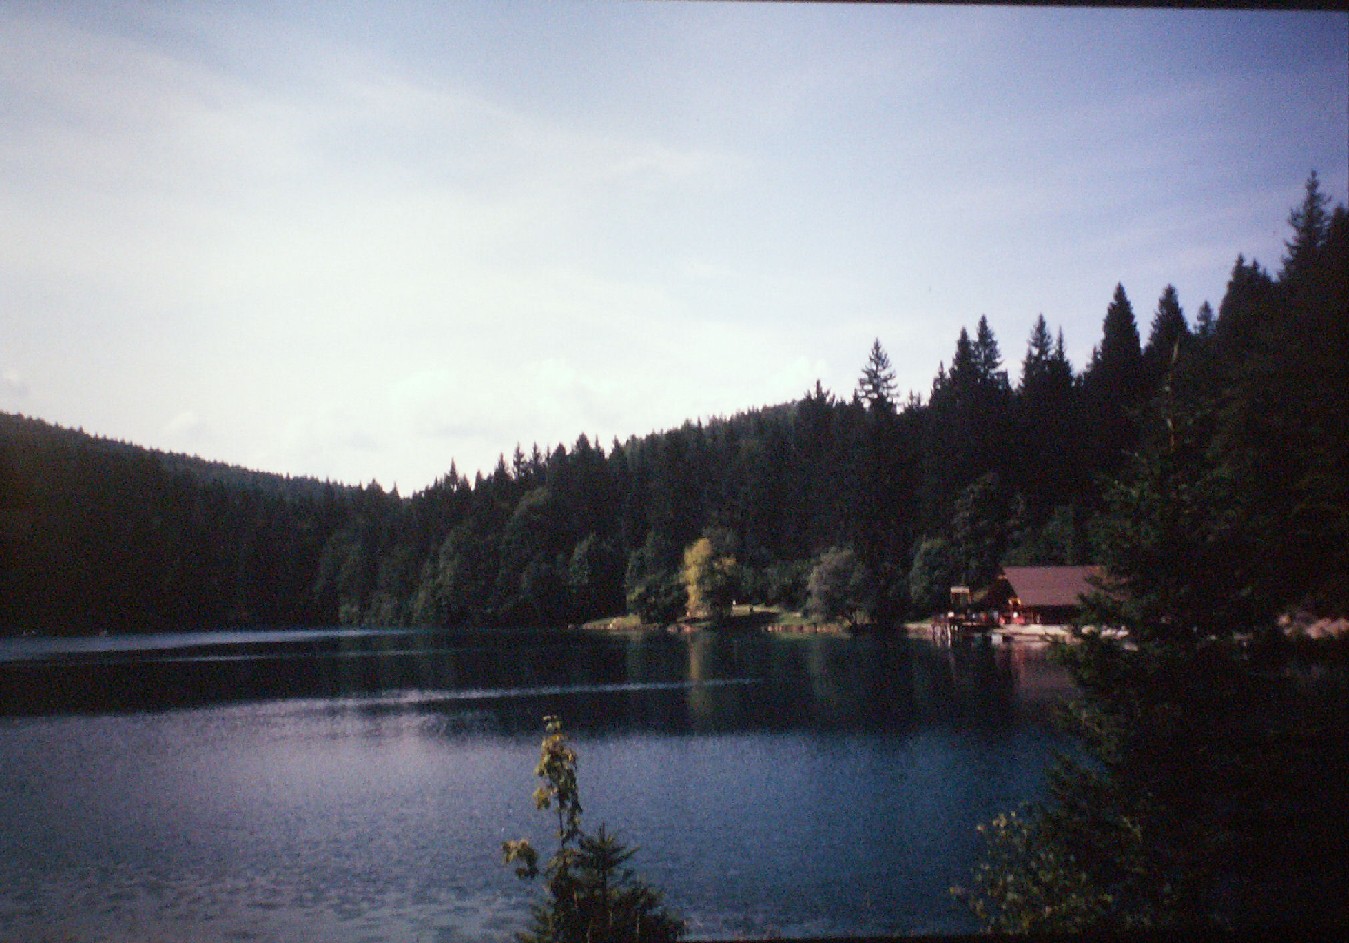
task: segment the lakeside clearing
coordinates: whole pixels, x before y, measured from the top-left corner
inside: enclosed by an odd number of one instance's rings
[[[851,635],[871,631],[869,623],[850,627],[845,623],[814,620],[798,611],[787,610],[779,606],[738,604],[733,607],[730,616],[721,620],[688,618],[669,624],[647,623],[634,614],[591,620],[580,625],[582,630],[615,633],[661,631],[680,633],[708,630],[738,632],[762,631],[771,633],[815,635]],[[1071,628],[1065,625],[1010,625],[997,627],[986,633],[991,639],[1022,642],[1046,642],[1052,639],[1065,639],[1071,637]],[[906,622],[896,630],[915,637],[930,637],[933,623],[927,619]]]
[[[841,622],[824,622],[812,619],[797,611],[786,610],[779,606],[738,604],[733,606],[730,616],[722,619],[700,618],[686,618],[669,624],[647,623],[634,614],[591,620],[579,626],[584,630],[615,632],[667,631],[676,633],[709,630],[740,632],[756,631],[843,635],[865,630],[866,626],[851,628]]]

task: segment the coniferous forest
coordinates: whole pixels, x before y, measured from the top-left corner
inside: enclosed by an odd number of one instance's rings
[[[677,619],[689,604],[680,575],[687,551],[703,537],[729,566],[721,590],[737,600],[802,608],[832,573],[848,598],[841,606],[883,626],[942,607],[952,583],[985,584],[1002,564],[1106,563],[1122,573],[1182,565],[1193,605],[1170,604],[1160,620],[1185,631],[1260,626],[1293,609],[1339,614],[1349,610],[1349,223],[1344,206],[1331,207],[1314,174],[1289,220],[1285,253],[1274,271],[1238,255],[1217,311],[1206,302],[1188,314],[1171,286],[1153,303],[1103,285],[1101,333],[1087,364],[1069,362],[1062,334],[1040,316],[1023,337],[996,339],[985,317],[960,331],[927,392],[901,394],[880,341],[865,354],[855,389],[837,394],[817,385],[798,400],[604,445],[582,435],[570,446],[520,448],[471,481],[455,468],[415,495],[265,474],[106,440],[20,416],[0,414],[0,632],[74,634],[256,625],[418,625],[479,628],[562,625],[632,611],[651,623]]]

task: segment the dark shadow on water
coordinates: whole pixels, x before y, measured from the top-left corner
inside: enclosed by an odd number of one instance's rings
[[[323,634],[265,642],[235,633],[174,648],[65,652],[0,662],[0,715],[24,715],[156,711],[275,699],[356,699],[363,709],[378,711],[385,701],[405,710],[411,697],[426,709],[449,714],[470,709],[491,714],[502,731],[536,731],[542,713],[560,713],[577,730],[627,728],[700,731],[797,728],[896,729],[938,721],[969,728],[1001,727],[1041,711],[1037,701],[1060,701],[1069,691],[1063,674],[1040,654],[979,641],[943,646],[904,637],[846,637],[714,631],[684,635],[657,633],[613,637],[582,632],[480,634],[407,633]]]

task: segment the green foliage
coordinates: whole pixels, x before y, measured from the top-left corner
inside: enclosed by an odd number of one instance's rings
[[[688,596],[684,582],[674,574],[649,576],[638,583],[629,593],[627,599],[629,611],[639,616],[642,622],[660,625],[672,623],[681,618],[688,609]]]
[[[1071,505],[1060,505],[1053,510],[1043,524],[1037,528],[1028,518],[1022,505],[1020,513],[1013,511],[1008,550],[1002,556],[1002,564],[1006,567],[1070,567],[1086,563],[1086,551],[1083,547],[1083,537],[1079,531],[1077,510]]]
[[[569,558],[566,574],[567,589],[574,619],[581,622],[615,613],[623,608],[625,600],[622,594],[622,557],[610,542],[601,539],[592,532],[573,548]]]
[[[1046,824],[1033,808],[999,815],[977,828],[985,843],[985,853],[974,874],[975,890],[952,889],[966,898],[971,909],[989,931],[996,933],[1037,934],[1081,933],[1098,926],[1111,911],[1115,898],[1097,886],[1069,853],[1043,836]]]
[[[957,499],[950,525],[951,546],[961,583],[973,586],[986,585],[995,574],[1006,542],[1009,513],[1007,494],[998,475],[991,472],[972,482]]]
[[[718,619],[728,617],[738,586],[738,567],[736,559],[729,551],[729,536],[723,531],[710,533],[698,539],[686,549],[683,558],[682,578],[687,592],[689,614],[694,616]]]
[[[1161,383],[1192,337],[1174,286],[1168,284],[1161,295],[1152,323],[1147,344],[1143,351],[1144,365],[1150,381],[1155,387]]]
[[[747,598],[755,602],[779,606],[788,610],[801,611],[807,603],[807,584],[815,562],[807,560],[772,561],[756,571],[752,579],[747,580],[742,566],[742,586],[746,591]],[[750,592],[750,583],[754,591]]]
[[[1191,641],[1248,628],[1270,612],[1253,609],[1258,603],[1242,579],[1252,549],[1244,538],[1228,471],[1212,461],[1203,446],[1212,425],[1203,409],[1175,400],[1169,380],[1159,401],[1154,430],[1144,450],[1132,458],[1123,475],[1110,483],[1106,495],[1107,512],[1096,524],[1096,546],[1100,561],[1108,570],[1109,580],[1093,598],[1090,619],[1100,624],[1124,624],[1142,640]]]
[[[682,618],[688,607],[687,592],[677,568],[678,550],[672,543],[653,531],[647,534],[643,544],[629,555],[625,584],[628,611],[637,615],[644,623],[667,624]]]
[[[1009,468],[1010,449],[1014,437],[1012,397],[1006,371],[1001,369],[1001,354],[986,318],[981,317],[974,340],[965,329],[961,330],[949,371],[939,370],[922,428],[922,482],[920,489],[919,530],[931,535],[945,531],[955,502],[964,489],[985,474],[999,474]]]
[[[950,601],[950,588],[960,582],[960,567],[949,541],[943,538],[927,538],[920,543],[915,555],[909,578],[910,594],[915,611],[926,615],[935,612],[946,612]]]
[[[1306,183],[1304,201],[1291,212],[1288,222],[1294,233],[1286,243],[1286,252],[1280,277],[1283,281],[1295,281],[1304,276],[1307,270],[1317,266],[1322,251],[1328,239],[1330,227],[1330,216],[1327,211],[1330,200],[1321,190],[1318,176],[1313,170]]]
[[[853,627],[864,619],[870,607],[869,593],[872,582],[851,548],[831,548],[821,554],[811,572],[808,582],[806,611],[812,618],[824,621],[843,621]]]
[[[1349,420],[1345,356],[1349,239],[1328,221],[1314,176],[1302,207],[1293,214],[1294,235],[1279,281],[1239,256],[1218,317],[1186,345],[1175,298],[1164,294],[1150,347],[1158,358],[1169,342],[1156,397],[1137,412],[1138,447],[1105,490],[1104,512],[1094,524],[1098,558],[1109,574],[1088,618],[1125,627],[1128,645],[1085,634],[1060,651],[1082,693],[1063,720],[1081,748],[1077,762],[1061,761],[1051,777],[1049,802],[984,827],[986,847],[968,901],[989,929],[1036,933],[1117,930],[1140,926],[1195,929],[1349,931],[1349,830],[1343,826],[1342,788],[1349,775],[1349,693],[1342,647],[1317,649],[1314,666],[1291,662],[1287,643],[1271,628],[1276,614],[1304,604],[1342,613],[1349,597],[1336,581],[1349,567],[1344,549]]]
[[[1176,928],[1349,927],[1349,907],[1341,890],[1349,876],[1349,833],[1342,824],[1340,786],[1349,770],[1349,732],[1342,722],[1349,704],[1343,685],[1305,685],[1248,652],[1226,643],[1192,647],[1153,642],[1134,649],[1090,634],[1060,652],[1082,689],[1082,699],[1064,712],[1064,723],[1082,747],[1079,761],[1062,760],[1051,776],[1049,802],[999,819],[983,829],[986,847],[968,901],[988,928],[1037,933],[1116,930],[1147,926]]]
[[[1102,337],[1082,378],[1083,395],[1092,420],[1083,430],[1090,467],[1112,474],[1133,449],[1138,437],[1133,412],[1148,395],[1148,384],[1143,361],[1139,333],[1132,306],[1122,285],[1117,285],[1103,322]]]
[[[536,809],[553,811],[557,821],[558,848],[543,869],[547,892],[547,901],[532,908],[532,928],[518,937],[524,943],[625,943],[629,941],[676,941],[683,935],[683,923],[664,907],[661,893],[640,880],[624,865],[637,851],[626,847],[602,826],[592,835],[581,829],[581,807],[577,775],[577,758],[558,717],[545,717],[546,732],[535,773],[543,781],[533,794]],[[522,880],[539,876],[538,853],[527,839],[503,842],[503,859]]]

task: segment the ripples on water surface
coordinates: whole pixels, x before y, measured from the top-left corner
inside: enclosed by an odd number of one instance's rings
[[[505,644],[371,633],[272,638],[235,632],[146,648],[118,643],[71,651],[1,652],[6,718],[0,719],[0,940],[395,941],[509,940],[540,891],[500,865],[501,840],[529,835],[547,849],[546,821],[530,803],[543,713],[562,713],[578,745],[586,823],[607,822],[641,850],[633,862],[689,921],[692,937],[962,932],[973,926],[946,888],[967,879],[976,849],[975,824],[1038,793],[1054,742],[1044,714],[1066,691],[1063,675],[1034,651],[978,645],[939,649],[923,641],[749,636],[516,638]]]

